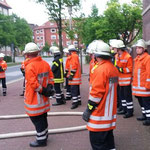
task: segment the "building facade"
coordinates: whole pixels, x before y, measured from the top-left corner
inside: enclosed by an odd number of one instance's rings
[[[148,46],[148,50],[150,53],[150,0],[143,0],[143,10],[142,14],[143,20],[143,39],[147,42]]]
[[[0,0],[0,13],[5,15],[9,15],[9,9],[11,9],[11,7],[7,4],[6,0]]]
[[[37,44],[40,48],[41,49],[44,47],[46,42],[51,46],[55,44],[58,45],[59,45],[59,37],[58,30],[56,22],[52,21],[47,21],[47,22],[42,25],[43,26],[39,26],[35,28],[34,29],[34,42],[37,43]],[[63,31],[62,34],[62,43],[63,47],[66,47],[71,44],[77,45],[79,43],[76,40],[72,41],[69,39],[66,33],[66,32]],[[75,36],[77,36],[76,34]]]

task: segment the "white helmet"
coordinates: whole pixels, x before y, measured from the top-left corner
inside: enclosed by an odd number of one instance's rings
[[[30,53],[39,52],[41,50],[39,48],[35,43],[31,42],[29,44],[28,42],[25,46],[24,54]]]
[[[68,47],[68,51],[77,51],[77,50],[74,45],[69,45]]]
[[[5,55],[2,53],[0,53],[0,58],[4,58]]]
[[[69,53],[68,48],[64,48],[63,51],[65,53]]]
[[[98,56],[98,55],[103,56],[111,56],[111,52],[108,44],[107,44],[103,42],[100,41],[96,43],[96,47],[94,51],[94,54]]]
[[[101,40],[95,40],[91,42],[87,48],[86,52],[90,54],[93,54],[95,50],[96,49],[98,44],[100,43],[98,42],[104,42]]]
[[[60,51],[58,47],[56,46],[52,46],[51,48],[50,46],[50,51],[55,54],[56,53],[60,53]]]
[[[110,39],[109,41],[109,45],[112,47],[116,47],[116,43],[117,39]]]
[[[138,47],[143,47],[145,50],[147,47],[147,46],[144,40],[143,39],[139,39],[141,40],[138,40],[135,46]]]
[[[116,48],[125,48],[125,46],[122,40],[115,40],[113,43],[113,47]]]

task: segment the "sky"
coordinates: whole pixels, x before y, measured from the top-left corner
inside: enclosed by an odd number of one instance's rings
[[[38,24],[36,25],[41,25],[48,21],[48,17],[49,18],[46,12],[46,8],[43,5],[35,3],[34,0],[6,0],[6,1],[12,9],[10,10],[10,14],[13,13],[17,14],[17,16],[18,16],[25,19],[29,23]],[[99,10],[99,12],[101,15],[106,8],[106,4],[108,0],[82,0],[82,2],[81,11],[87,15],[89,15],[91,11],[92,5],[95,4]],[[127,2],[132,0],[121,0],[121,2]]]

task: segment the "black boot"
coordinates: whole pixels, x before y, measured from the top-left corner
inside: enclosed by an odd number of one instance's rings
[[[128,113],[124,114],[123,118],[129,118],[133,116],[133,113]]]
[[[78,105],[81,105],[82,104],[81,101],[78,101]]]
[[[47,146],[47,143],[45,142],[41,142],[35,141],[30,143],[30,147],[43,147]]]
[[[20,96],[24,96],[24,93],[23,93],[21,94],[20,95]]]
[[[150,120],[145,120],[143,123],[143,125],[148,126],[150,126]]]
[[[71,109],[74,109],[78,107],[78,102],[74,102],[73,104],[72,102],[72,106]]]
[[[6,96],[6,92],[3,92],[3,96]]]
[[[144,115],[136,118],[138,121],[142,121],[146,120],[146,117]]]
[[[67,102],[63,100],[64,101],[53,103],[52,106],[56,106],[65,104]]]
[[[117,114],[120,115],[124,115],[126,112],[123,110],[119,111],[117,111]]]

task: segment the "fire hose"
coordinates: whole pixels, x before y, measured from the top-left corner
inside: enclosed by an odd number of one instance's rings
[[[48,134],[52,134],[65,133],[79,131],[86,130],[86,126],[84,125],[80,126],[70,127],[65,128],[51,129],[48,130]],[[18,132],[12,133],[0,134],[0,139],[14,138],[28,136],[32,136],[36,135],[36,131],[27,131],[23,132]],[[49,111],[48,116],[82,116],[83,112],[50,112]],[[28,117],[26,114],[21,114],[19,115],[10,115],[0,116],[0,120],[13,119],[29,118]]]

